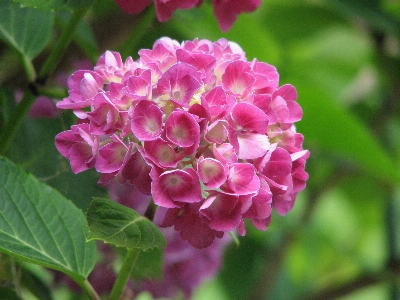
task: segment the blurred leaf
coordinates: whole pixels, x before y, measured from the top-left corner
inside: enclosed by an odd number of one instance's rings
[[[396,35],[400,38],[400,20],[398,20],[394,17],[388,14],[381,10],[380,1],[378,0],[325,0],[328,4],[353,18],[356,17],[360,17],[366,21],[373,27],[377,30],[385,32],[389,32]]]
[[[52,293],[49,286],[40,278],[35,274],[29,270],[25,268],[22,268],[21,277],[21,284],[40,300],[49,300],[53,299]]]
[[[56,11],[61,10],[76,11],[91,6],[94,0],[13,0],[14,2],[18,2],[24,7],[32,7],[40,9]]]
[[[82,280],[86,278],[94,266],[96,253],[95,243],[86,243],[88,232],[83,213],[74,205],[55,190],[38,180],[32,175],[26,173],[6,158],[0,158],[0,193],[1,197],[0,206],[0,250],[10,255],[38,264],[64,272],[75,280]]]
[[[147,219],[128,207],[107,199],[98,198],[94,198],[87,213],[87,218],[91,233],[88,240],[102,240],[106,243],[110,243],[119,247],[124,247],[129,249],[138,248],[145,251],[152,248],[163,248],[166,244],[165,238],[161,232],[154,223]]]
[[[26,59],[30,60],[37,56],[44,48],[50,39],[54,16],[54,13],[49,11],[43,11],[32,8],[23,8],[16,3],[12,3],[8,0],[2,0],[0,3],[0,37],[7,43],[17,51]]]
[[[299,101],[303,109],[304,117],[296,126],[305,137],[306,144],[315,147],[321,147],[330,153],[344,156],[356,162],[359,167],[374,177],[383,181],[396,184],[400,182],[400,176],[396,166],[385,150],[377,141],[373,135],[358,119],[353,116],[351,112],[343,108],[330,97],[333,97],[322,90],[316,85],[298,79],[294,79],[290,82],[294,83],[299,94]]]
[[[134,279],[138,280],[148,278],[157,279],[162,277],[163,273],[163,268],[162,270],[163,262],[163,250],[160,248],[155,248],[145,251],[141,251],[135,263],[132,273]]]
[[[86,55],[91,61],[95,63],[98,58],[98,49],[96,40],[93,33],[92,29],[86,22],[82,21],[79,25],[74,36],[74,40],[77,45],[83,50]],[[57,19],[62,27],[66,26],[71,16],[70,12],[59,12],[57,15]]]
[[[0,286],[0,293],[1,297],[0,299],[9,300],[22,300],[16,293],[15,291],[9,288],[3,287]]]

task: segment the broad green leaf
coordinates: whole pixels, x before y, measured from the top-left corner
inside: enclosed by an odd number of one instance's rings
[[[57,191],[39,181],[32,175],[27,173],[8,159],[0,157],[0,250],[10,255],[38,264],[64,272],[75,280],[80,281],[86,278],[94,266],[96,255],[95,243],[85,241],[89,234],[84,215],[79,209]]]
[[[160,248],[164,247],[166,243],[165,238],[157,226],[145,217],[140,215],[132,209],[110,200],[101,198],[94,198],[87,213],[87,219],[91,233],[88,240],[102,240],[106,243],[114,244],[119,247],[124,247],[129,249],[138,248],[145,251],[152,248]]]
[[[49,11],[44,11],[32,8],[22,8],[18,3],[12,3],[8,0],[2,0],[0,3],[0,38],[2,39],[17,51],[26,59],[30,60],[37,56],[44,48],[47,44],[51,36],[51,31],[54,17],[54,13]]]
[[[49,10],[56,11],[63,10],[74,11],[85,8],[89,7],[93,2],[95,0],[14,0],[15,2],[19,2],[22,6],[27,7],[32,7],[44,10]]]

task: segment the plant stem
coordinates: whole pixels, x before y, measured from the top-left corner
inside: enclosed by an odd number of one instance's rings
[[[110,295],[109,300],[118,300],[120,299],[122,294],[129,279],[133,268],[138,257],[140,253],[140,249],[129,249],[126,255],[121,268]]]
[[[60,38],[41,69],[39,74],[39,78],[38,78],[40,82],[45,82],[49,75],[53,73],[62,57],[72,39],[77,28],[81,21],[90,7],[88,7],[74,12],[71,17],[66,26]]]
[[[98,300],[102,299],[100,297],[94,289],[93,287],[87,279],[83,281],[79,283],[79,284],[83,290],[84,290],[88,297],[92,300]]]
[[[22,57],[23,66],[29,82],[35,82],[35,81],[37,77],[36,71],[32,63],[32,60],[24,55]]]

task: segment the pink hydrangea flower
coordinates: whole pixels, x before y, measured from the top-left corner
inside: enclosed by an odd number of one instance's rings
[[[245,218],[249,220],[257,229],[266,230],[270,222],[272,208],[283,216],[293,207],[297,194],[304,189],[308,177],[304,167],[310,152],[302,148],[303,136],[296,132],[294,124],[303,117],[295,88],[288,84],[279,87],[279,75],[274,67],[257,60],[248,61],[242,49],[236,44],[223,39],[213,43],[207,40],[186,41],[181,44],[168,38],[163,38],[155,42],[153,49],[140,50],[138,60],[134,61],[129,56],[124,63],[117,53],[108,51],[102,55],[93,70],[81,70],[73,73],[69,81],[69,96],[57,104],[58,108],[71,109],[80,118],[78,124],[56,136],[56,146],[60,153],[69,160],[75,174],[94,167],[101,175],[99,183],[106,184],[114,178],[120,183],[129,182],[144,194],[151,195],[155,203],[166,210],[161,226],[176,228],[181,236],[195,247],[202,248],[210,246],[216,238],[221,238],[225,232],[236,230],[242,235],[246,234]]]
[[[214,14],[222,31],[228,31],[236,20],[238,15],[246,11],[246,13],[255,11],[261,5],[261,0],[212,0],[212,4],[214,9]],[[167,22],[172,16],[174,11],[178,9],[190,9],[196,6],[199,7],[203,2],[203,0],[154,0],[157,17],[160,22]],[[129,14],[137,14],[142,12],[148,6],[152,3],[152,0],[139,0],[135,1],[129,0],[115,0],[115,1],[123,11]]]

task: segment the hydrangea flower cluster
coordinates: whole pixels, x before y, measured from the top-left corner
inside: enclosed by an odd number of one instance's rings
[[[212,0],[212,4],[214,9],[214,14],[222,31],[228,31],[236,20],[238,15],[244,12],[252,12],[256,10],[261,3],[261,0]],[[174,11],[178,9],[190,9],[196,6],[199,7],[203,2],[203,0],[154,0],[157,17],[160,22],[166,22],[171,18]],[[139,1],[125,0],[115,0],[123,11],[129,14],[137,14],[141,12],[154,1],[151,0],[143,0]]]
[[[182,238],[198,248],[209,247],[215,238],[221,238],[225,232],[237,229],[240,235],[246,235],[244,219],[249,219],[257,229],[265,230],[270,223],[272,207],[283,216],[293,207],[297,194],[304,189],[308,176],[304,169],[309,152],[302,149],[303,135],[297,133],[293,124],[302,118],[302,111],[297,101],[296,89],[290,85],[278,86],[279,76],[274,66],[256,60],[247,61],[244,51],[237,44],[221,39],[213,43],[207,40],[186,41],[181,44],[168,38],[161,38],[155,42],[153,49],[142,49],[136,62],[129,56],[124,63],[118,53],[108,51],[101,56],[93,70],[79,70],[71,75],[68,82],[69,96],[58,103],[58,108],[72,110],[79,119],[77,124],[56,136],[56,147],[63,156],[69,159],[73,172],[78,173],[93,167],[101,174],[99,184],[105,184],[114,178],[119,182],[130,182],[142,193],[152,196],[155,204],[167,209],[161,226],[167,227],[174,226]]]

